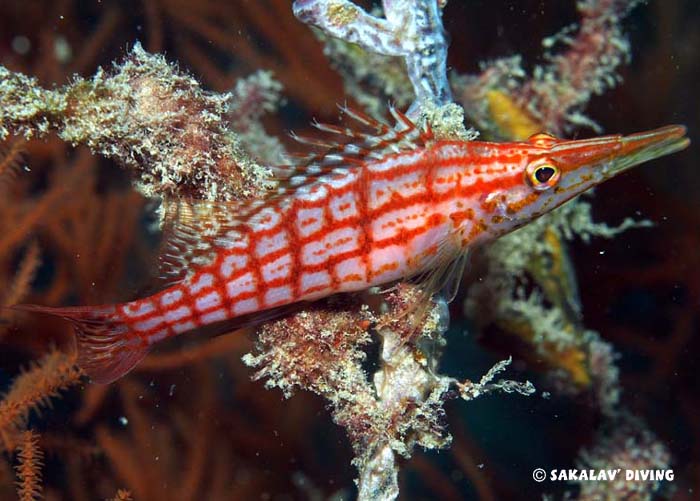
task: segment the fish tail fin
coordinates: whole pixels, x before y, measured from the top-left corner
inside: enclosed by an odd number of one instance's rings
[[[96,383],[105,384],[112,382],[128,373],[148,352],[148,345],[117,315],[115,306],[96,306],[59,308],[34,305],[16,305],[9,308],[16,310],[42,313],[60,317],[69,321],[73,324],[76,335],[78,356],[77,365]]]

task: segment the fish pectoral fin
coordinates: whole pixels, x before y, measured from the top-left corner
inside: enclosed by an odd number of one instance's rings
[[[413,277],[410,281],[417,285],[429,299],[440,292],[448,303],[454,300],[459,289],[470,255],[469,250],[461,248],[458,244],[458,231],[442,240],[433,253],[427,258],[422,266],[425,271]]]
[[[420,334],[429,318],[429,314],[438,303],[432,299],[439,294],[448,304],[456,297],[466,266],[469,261],[469,251],[461,249],[457,252],[448,239],[437,247],[434,253],[427,259],[423,266],[426,271],[416,275],[409,280],[418,290],[408,305],[400,312],[392,313],[395,318],[403,319],[409,323],[408,330],[410,334],[404,337],[404,342]]]
[[[456,297],[460,287],[470,256],[468,251],[464,251],[459,254],[459,256],[452,261],[442,274],[443,275],[442,286],[440,291],[447,303],[452,302]]]
[[[148,354],[149,345],[137,335],[133,335],[128,325],[116,318],[114,306],[98,306],[58,308],[33,305],[15,305],[10,308],[16,310],[43,313],[64,318],[72,323],[76,334],[78,355],[77,365],[96,383],[105,384],[115,381],[126,374]]]

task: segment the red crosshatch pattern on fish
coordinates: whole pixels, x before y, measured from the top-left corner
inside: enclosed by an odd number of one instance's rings
[[[687,147],[684,127],[671,126],[644,133],[570,141],[539,133],[525,142],[500,143],[435,139],[429,128],[421,129],[401,113],[391,108],[396,128],[346,108],[345,113],[373,134],[317,123],[318,130],[335,135],[337,142],[299,139],[325,149],[322,154],[310,156],[296,166],[275,169],[281,188],[264,200],[230,203],[180,203],[171,211],[170,246],[165,253],[165,270],[176,278],[172,286],[153,296],[119,305],[75,308],[20,307],[59,315],[74,322],[78,334],[79,364],[95,381],[108,383],[129,371],[160,340],[210,324],[244,318],[260,321],[282,306],[344,292],[356,291],[418,275],[427,297],[441,288],[455,291],[468,249],[518,228],[582,192],[639,163]]]

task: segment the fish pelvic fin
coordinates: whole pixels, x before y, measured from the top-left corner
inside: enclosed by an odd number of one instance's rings
[[[148,343],[133,332],[126,322],[120,319],[114,306],[95,306],[58,308],[35,305],[17,305],[9,307],[14,310],[47,314],[63,318],[73,324],[77,342],[77,364],[95,383],[108,384],[127,374],[147,355],[149,347]]]

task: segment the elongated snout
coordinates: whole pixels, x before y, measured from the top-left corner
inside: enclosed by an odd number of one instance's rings
[[[557,163],[563,172],[573,172],[581,168],[590,168],[590,173],[595,175],[597,182],[602,182],[630,168],[650,160],[682,150],[690,144],[690,140],[686,136],[686,127],[679,125],[670,125],[658,129],[632,134],[627,136],[617,135],[602,136],[597,138],[567,141],[557,144],[551,148],[550,158]]]

